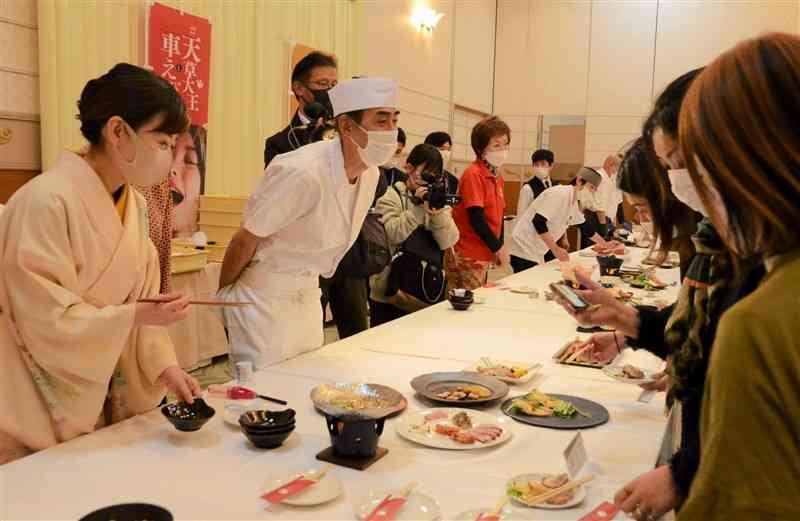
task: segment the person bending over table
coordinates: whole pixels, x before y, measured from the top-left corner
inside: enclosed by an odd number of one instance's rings
[[[512,233],[510,252],[511,266],[516,273],[556,258],[566,263],[570,259],[568,251],[557,243],[564,238],[569,226],[584,224],[584,217],[577,197],[581,191],[595,192],[602,181],[600,174],[591,168],[583,167],[579,172],[571,185],[560,185],[552,187],[542,192],[516,221]],[[602,246],[609,245],[595,230],[591,237],[592,241]]]
[[[176,138],[189,124],[181,97],[167,81],[139,67],[122,63],[85,85],[78,103],[81,132],[91,145],[84,155],[63,151],[53,166],[14,193],[0,221],[0,310],[0,464],[57,444],[156,407],[170,389],[189,402],[201,391],[196,381],[179,367],[166,326],[186,317],[188,299],[166,294],[163,303],[138,303],[138,299],[158,297],[161,279],[157,251],[149,238],[146,201],[131,185],[150,186],[165,180],[169,172]]]
[[[748,259],[763,261],[767,273],[755,291],[732,306],[721,318],[708,365],[702,401],[700,464],[688,498],[677,516],[678,521],[721,519],[734,521],[775,519],[800,520],[800,357],[800,310],[797,290],[800,279],[800,134],[797,124],[800,113],[800,38],[792,34],[773,33],[742,42],[713,61],[693,83],[680,112],[680,146],[691,180],[710,219],[729,251],[735,252],[738,261],[734,268],[741,275]],[[709,299],[716,297],[712,286]]]
[[[681,438],[679,448],[667,465],[660,466],[628,483],[617,495],[617,500],[627,512],[633,512],[637,519],[646,519],[680,507],[687,497],[699,464],[700,454],[700,411],[706,371],[718,323],[723,312],[754,289],[764,272],[757,263],[748,267],[745,277],[739,282],[734,276],[731,256],[708,220],[703,220],[692,238],[697,250],[688,268],[676,303],[660,312],[644,306],[635,308],[618,302],[604,289],[579,273],[578,278],[589,290],[582,294],[588,302],[602,306],[597,311],[575,315],[580,323],[614,326],[618,332],[593,335],[588,341],[594,344],[592,354],[599,360],[611,360],[627,345],[647,350],[664,359],[670,358],[668,369],[670,387],[668,402],[680,402]],[[657,234],[667,233],[673,238],[673,229],[681,229],[676,215],[683,211],[690,223],[692,212],[667,191],[666,203],[662,196],[668,187],[663,169],[651,160],[651,152],[645,138],[640,138],[627,153],[620,168],[620,185],[628,198],[640,211],[651,216]],[[689,83],[683,81],[677,104],[681,100]],[[666,379],[659,386],[650,385],[645,388],[665,390]],[[671,94],[665,90],[662,98]]]

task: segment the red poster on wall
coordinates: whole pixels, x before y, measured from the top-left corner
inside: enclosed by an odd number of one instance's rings
[[[154,72],[171,82],[182,96],[186,105],[193,125],[202,126],[208,122],[208,109],[210,70],[211,25],[207,19],[195,16],[154,2],[150,9],[148,33],[148,60]]]

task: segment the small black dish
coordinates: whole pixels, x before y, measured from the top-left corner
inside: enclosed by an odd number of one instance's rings
[[[165,509],[156,505],[141,503],[128,503],[109,506],[90,513],[80,519],[80,521],[106,521],[110,520],[123,521],[139,521],[145,519],[152,521],[173,521],[173,517],[171,513]]]
[[[160,409],[162,413],[173,425],[177,430],[187,432],[197,431],[214,416],[215,410],[211,407],[201,398],[195,398],[193,404],[182,401],[166,405]]]
[[[457,290],[453,289],[448,294],[448,299],[454,309],[461,311],[467,310],[473,304],[474,300],[474,296],[472,290],[465,290],[464,296],[460,296],[455,293]]]
[[[271,449],[281,446],[291,434],[294,430],[293,426],[282,431],[267,433],[256,433],[244,427],[241,429],[243,433],[251,443],[258,448]]]
[[[290,424],[294,424],[296,411],[292,409],[288,409],[281,411],[275,411],[261,410],[249,411],[241,415],[239,419],[240,425],[250,428],[272,428],[286,426]]]
[[[245,425],[240,422],[240,427],[241,427],[252,433],[259,434],[269,434],[283,431],[289,429],[293,429],[296,425],[294,421],[290,422],[290,423],[277,426],[267,427],[263,427],[249,426]]]
[[[624,259],[612,255],[610,256],[597,256],[597,260],[600,267],[600,276],[618,276],[620,267],[622,266]]]

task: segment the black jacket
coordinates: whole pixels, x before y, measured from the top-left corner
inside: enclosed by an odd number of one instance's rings
[[[547,188],[542,180],[535,176],[529,180],[526,184],[530,186],[532,190],[534,195],[534,200]],[[551,181],[551,187],[556,185]]]
[[[446,178],[447,193],[454,195],[458,193],[459,179],[453,174],[445,169],[444,173]]]
[[[266,139],[264,155],[265,168],[278,155],[290,152],[300,147],[309,143],[309,135],[308,131],[304,129],[296,128],[292,132],[292,127],[298,127],[303,125],[298,113],[296,112],[289,125],[279,132]]]

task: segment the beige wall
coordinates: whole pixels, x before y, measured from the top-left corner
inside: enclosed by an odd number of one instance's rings
[[[287,124],[289,60],[293,43],[301,43],[333,52],[338,56],[343,77],[351,75],[354,58],[354,15],[351,0],[236,1],[226,0],[160,0],[166,4],[210,19],[212,26],[212,59],[206,192],[248,196],[262,175],[264,139]],[[120,60],[143,64],[144,0],[40,0],[42,93],[45,164],[50,163],[61,148],[77,148],[83,145],[78,122],[74,119],[75,103],[86,80],[101,74]]]
[[[598,165],[605,157],[636,137],[653,99],[667,83],[682,73],[706,63],[738,41],[769,30],[796,31],[800,25],[798,1],[791,0],[499,0],[498,31],[498,56],[495,81],[495,111],[510,120],[515,134],[524,136],[521,150],[514,155],[524,160],[533,148],[529,145],[539,115],[586,115],[585,163]]]
[[[473,113],[491,113],[493,98],[492,91],[494,58],[495,0],[429,0],[426,5],[445,15],[430,36],[419,32],[408,21],[417,0],[356,0],[359,19],[358,72],[364,75],[393,77],[399,82],[400,125],[408,134],[407,151],[422,141],[429,132],[441,130],[450,132],[454,140],[454,160],[457,167],[473,157],[463,131],[478,119]],[[456,105],[468,108],[470,112],[458,110]]]
[[[39,135],[38,63],[37,22],[36,2],[32,0],[0,0],[0,85],[0,169],[29,170],[38,170],[40,166]]]

